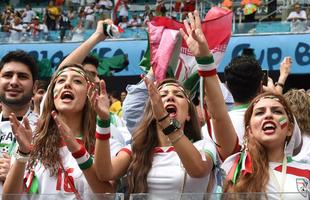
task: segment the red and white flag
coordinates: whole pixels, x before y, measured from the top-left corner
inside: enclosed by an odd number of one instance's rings
[[[197,91],[199,79],[197,73],[197,63],[187,46],[186,42],[180,38],[180,36],[178,32],[180,28],[184,28],[184,24],[165,17],[154,17],[148,26],[150,54],[150,62],[155,74],[156,80],[161,80],[166,78],[167,73],[172,72],[174,77],[185,85],[188,89]],[[232,11],[213,6],[207,14],[202,24],[202,29],[208,42],[209,47],[214,57],[216,66],[218,66],[223,57],[231,35],[232,29]]]

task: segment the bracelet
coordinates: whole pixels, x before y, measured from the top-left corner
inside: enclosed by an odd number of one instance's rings
[[[171,144],[174,145],[184,136],[184,132],[183,131],[177,136],[178,137],[173,140],[170,140]]]
[[[171,113],[167,113],[166,115],[158,120],[156,121],[161,122],[167,118],[170,114]]]
[[[198,64],[198,75],[202,77],[206,77],[213,76],[217,74],[216,70],[216,66],[214,62],[214,59],[212,54],[209,55],[205,57],[197,57],[195,58]]]
[[[275,86],[279,86],[283,88],[284,88],[284,84],[277,82],[276,81]]]
[[[111,135],[110,132],[110,127],[111,117],[110,115],[108,120],[101,120],[97,115],[96,124],[96,131],[95,135],[96,139],[103,140],[107,140],[109,139]]]
[[[83,145],[80,145],[81,149],[76,152],[72,153],[72,155],[76,160],[80,169],[83,170],[87,169],[91,167],[93,163],[93,160],[89,153],[88,153]]]
[[[22,156],[28,156],[30,153],[30,151],[27,153],[20,151],[18,147],[17,152],[18,154]]]

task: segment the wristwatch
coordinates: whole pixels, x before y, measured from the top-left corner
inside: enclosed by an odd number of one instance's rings
[[[174,119],[170,119],[170,123],[166,128],[162,129],[163,133],[166,135],[168,135],[181,128],[181,124],[177,120],[173,118]]]

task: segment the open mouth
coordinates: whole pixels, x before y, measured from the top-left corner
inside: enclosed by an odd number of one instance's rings
[[[61,100],[67,100],[71,101],[74,100],[75,97],[74,96],[72,92],[68,91],[64,91],[61,95],[61,97],[60,95]]]
[[[265,133],[270,134],[274,133],[276,128],[276,124],[275,123],[271,121],[266,121],[268,122],[264,122],[263,125],[262,129]]]
[[[165,107],[166,111],[170,114],[170,117],[175,117],[177,112],[177,109],[175,105],[168,105]]]

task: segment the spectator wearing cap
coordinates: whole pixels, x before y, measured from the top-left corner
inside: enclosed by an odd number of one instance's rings
[[[35,16],[32,20],[30,24],[28,26],[26,30],[26,31],[30,33],[30,36],[33,41],[36,41],[42,39],[42,38],[47,39],[48,31],[48,29],[46,25],[44,24],[40,24],[40,20],[38,16]]]

